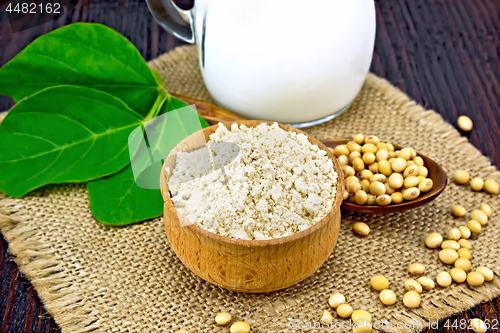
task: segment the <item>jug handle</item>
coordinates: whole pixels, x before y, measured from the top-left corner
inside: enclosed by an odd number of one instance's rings
[[[153,16],[162,27],[176,37],[188,43],[194,43],[195,41],[192,25],[191,16],[188,15],[189,22],[186,22],[181,13],[190,13],[190,11],[183,11],[174,4],[172,0],[146,0],[149,9]]]

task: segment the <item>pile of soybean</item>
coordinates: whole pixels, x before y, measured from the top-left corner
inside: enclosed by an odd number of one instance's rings
[[[424,164],[424,160],[416,153],[415,149],[408,147],[396,150],[393,144],[382,142],[378,137],[371,135],[365,137],[363,134],[357,134],[347,144],[338,146],[332,151],[338,160],[343,172],[346,182],[346,189],[344,193],[344,199],[359,205],[381,205],[385,206],[393,203],[397,204],[406,201],[415,200],[422,193],[430,191],[434,182],[428,177],[428,170]]]

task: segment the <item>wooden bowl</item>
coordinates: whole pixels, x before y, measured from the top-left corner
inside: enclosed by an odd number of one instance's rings
[[[194,273],[203,279],[220,287],[235,291],[251,293],[265,293],[287,288],[309,277],[325,262],[335,246],[339,233],[341,213],[340,208],[344,186],[344,182],[338,161],[325,145],[313,137],[297,129],[280,124],[281,129],[306,135],[311,143],[326,151],[329,158],[333,161],[335,169],[338,174],[337,194],[331,211],[320,221],[313,226],[299,233],[286,237],[268,240],[243,240],[224,237],[205,230],[193,224],[181,226],[178,213],[171,200],[168,187],[168,177],[172,174],[167,174],[165,168],[168,167],[171,173],[174,169],[176,162],[176,153],[180,151],[192,151],[200,147],[185,148],[192,144],[194,134],[179,143],[166,158],[160,177],[161,191],[165,202],[164,211],[165,230],[173,250],[184,264]],[[254,127],[262,123],[272,124],[272,122],[247,120],[228,122],[223,124],[228,130],[233,123],[244,124],[249,127]],[[204,138],[208,141],[209,135],[215,132],[218,125],[203,129]]]
[[[411,201],[407,201],[397,204],[390,204],[386,206],[370,205],[360,205],[345,200],[342,204],[342,208],[352,211],[373,214],[385,214],[403,211],[421,206],[437,198],[445,188],[447,184],[447,177],[446,173],[440,165],[431,159],[419,153],[418,154],[424,161],[424,165],[428,170],[428,178],[432,179],[433,183],[431,190],[421,195],[416,199]],[[331,139],[322,141],[326,146],[334,149],[336,146],[345,144],[353,139]],[[394,145],[396,149],[403,149],[400,146]]]

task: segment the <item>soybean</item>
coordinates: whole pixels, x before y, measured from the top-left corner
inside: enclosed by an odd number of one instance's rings
[[[380,292],[379,297],[380,301],[385,305],[394,305],[397,299],[396,295],[393,291],[389,289],[385,289]]]
[[[337,159],[338,161],[340,166],[342,167],[349,164],[349,160],[347,156],[345,155],[340,155]]]
[[[356,172],[355,172],[354,168],[349,165],[346,165],[342,167],[342,170],[345,178],[349,177],[350,176],[354,176]]]
[[[352,165],[355,171],[359,172],[365,169],[365,164],[363,160],[361,158],[357,157],[352,161]]]
[[[412,154],[413,154],[412,148],[402,148],[399,153],[399,157],[401,157],[407,160],[408,161],[412,158]]]
[[[488,217],[485,212],[481,211],[483,210],[475,209],[477,210],[473,210],[470,214],[470,218],[479,222],[482,226],[486,225],[488,221]]]
[[[346,318],[350,317],[353,312],[353,311],[352,307],[348,304],[340,304],[337,308],[336,310],[338,315],[342,318]]]
[[[406,169],[407,165],[407,160],[401,157],[397,157],[392,163],[391,166],[393,171],[398,172],[402,172]]]
[[[361,190],[360,190],[356,192],[354,198],[355,196],[355,201],[358,205],[362,205],[366,204],[367,200],[367,195],[365,191]]]
[[[488,218],[491,217],[491,216],[493,212],[491,206],[485,203],[480,206],[480,210],[481,210],[486,214]]]
[[[415,199],[420,195],[420,191],[418,188],[414,187],[406,189],[402,192],[403,194],[403,198],[406,200],[410,201]]]
[[[459,256],[459,258],[464,258],[470,260],[471,258],[471,253],[469,249],[465,248],[460,248],[457,252]]]
[[[454,264],[455,262],[459,257],[457,251],[456,251],[452,249],[444,249],[440,251],[439,256],[440,259],[443,263],[448,264]]]
[[[454,265],[456,268],[460,268],[464,270],[465,272],[469,272],[471,269],[471,263],[469,259],[463,258],[459,258],[455,261]]]
[[[363,154],[362,158],[363,162],[367,165],[369,165],[375,162],[376,158],[374,153],[369,152],[364,154]]]
[[[406,292],[403,298],[403,302],[406,307],[411,308],[416,308],[420,305],[421,301],[420,295],[417,292],[413,291],[410,291]]]
[[[469,241],[464,239],[462,239],[458,241],[459,245],[463,248],[470,250],[472,247]]]
[[[404,184],[403,182],[404,187],[409,188],[417,187],[420,183],[421,181],[418,177],[414,176],[410,176],[406,178],[405,177]]]
[[[461,233],[459,229],[457,228],[453,228],[449,230],[448,235],[448,239],[450,240],[459,241],[457,240],[461,239]]]
[[[467,225],[467,226],[471,231],[473,233],[480,233],[481,229],[481,225],[478,221],[474,220],[470,220]]]
[[[386,160],[383,160],[378,162],[378,168],[380,172],[381,173],[387,176],[389,176],[391,175],[393,170],[390,162]]]
[[[458,217],[462,217],[466,215],[467,211],[466,210],[463,206],[459,205],[453,205],[451,209],[452,214]]]
[[[460,116],[459,116],[457,120],[458,127],[463,131],[467,132],[471,131],[473,127],[473,123],[471,119],[468,117],[464,115]]]
[[[418,187],[421,193],[424,192],[424,193],[429,191],[431,190],[433,186],[433,182],[432,179],[428,178],[423,179],[425,180],[420,180]]]
[[[500,187],[498,183],[495,180],[489,179],[485,181],[484,185],[485,191],[491,194],[496,194],[500,191]]]
[[[370,230],[369,226],[366,224],[362,222],[355,222],[353,226],[353,230],[356,234],[364,236],[369,234]]]
[[[381,143],[377,143],[376,145],[379,150],[384,149],[388,150],[389,147],[387,143],[383,142],[379,142]]]
[[[377,173],[370,177],[369,180],[371,183],[375,182],[379,181],[377,182],[385,183],[387,178],[385,175],[378,173]]]
[[[446,240],[441,244],[441,248],[444,249],[452,249],[456,251],[457,251],[460,249],[460,245],[457,241],[453,240]]]
[[[370,187],[369,189],[371,194],[379,196],[377,195],[380,195],[385,194],[386,190],[385,185],[382,183],[378,181],[377,181],[370,183]]]
[[[396,192],[392,194],[391,195],[391,201],[396,204],[403,202],[404,199],[402,193],[400,192]]]
[[[482,178],[476,177],[477,178],[473,178],[470,182],[470,186],[473,191],[480,191],[482,190],[484,186],[484,182]]]
[[[469,321],[469,322],[472,327],[473,331],[477,333],[483,333],[487,332],[488,326],[486,326],[485,322],[478,318],[474,318]]]
[[[358,178],[354,176],[350,176],[346,178],[346,180],[345,185],[347,190],[350,194],[354,194],[358,191],[361,190],[361,186],[360,182]]]
[[[389,282],[387,278],[381,275],[377,275],[377,276],[372,277],[371,282],[370,280],[371,285],[375,290],[379,291],[390,288],[389,287]]]
[[[373,174],[374,172],[374,174],[379,172],[378,165],[378,163],[376,162],[374,163],[373,163],[368,166],[368,170],[370,170]]]
[[[227,324],[231,321],[231,316],[230,314],[226,312],[224,312],[217,314],[217,316],[215,318],[215,322],[219,325],[223,326]]]
[[[334,155],[337,157],[342,155],[349,156],[350,152],[346,145],[340,145],[336,147],[335,147],[334,151]]]
[[[494,277],[494,274],[492,270],[486,267],[482,266],[478,267],[475,271],[483,275],[484,279],[484,281],[492,281]]]
[[[350,141],[346,144],[347,150],[348,148],[350,152],[355,152],[353,151],[361,152],[361,146],[355,142],[354,141]]]
[[[368,333],[372,332],[372,327],[371,323],[361,323],[358,325],[355,324],[352,329],[352,332],[355,333]]]
[[[387,149],[382,149],[378,148],[380,149],[377,151],[375,158],[376,157],[377,162],[379,162],[383,160],[387,160],[389,155],[389,153]]]
[[[405,289],[409,291],[414,291],[418,293],[421,293],[422,291],[422,287],[419,282],[412,279],[409,279],[405,281]]]
[[[386,189],[386,194],[390,195],[394,193],[395,193],[396,190],[391,187],[390,186],[388,183],[383,184],[385,185]]]
[[[420,166],[424,166],[424,162],[422,158],[423,157],[417,156],[412,159],[412,161],[416,164],[414,165]]]
[[[360,184],[361,184],[361,189],[366,192],[368,192],[369,191],[370,181],[366,179],[363,179]]]
[[[389,176],[388,181],[389,186],[390,186],[395,189],[398,189],[402,187],[404,183],[404,179],[402,175],[399,173],[394,173]]]
[[[439,247],[442,243],[443,242],[443,238],[441,234],[435,232],[430,234],[426,237],[425,244],[430,248],[435,248]]]
[[[465,184],[469,181],[470,177],[468,172],[464,170],[456,170],[454,173],[453,177],[454,181],[458,184]]]
[[[364,142],[365,138],[363,134],[359,133],[360,134],[356,134],[353,138],[353,141],[359,145],[362,145]]]
[[[461,226],[457,229],[460,231],[461,237],[463,239],[469,239],[471,235],[471,233],[470,229],[466,226]]]
[[[409,272],[414,275],[419,275],[424,273],[425,271],[425,267],[423,264],[419,263],[414,263],[409,266]]]
[[[250,331],[250,325],[244,322],[235,322],[230,328],[230,333],[249,333]]]
[[[357,158],[361,158],[361,153],[357,151],[354,151],[349,154],[349,161],[352,165],[353,160]]]
[[[376,201],[377,204],[381,206],[385,206],[390,204],[392,200],[390,196],[387,194],[384,194],[377,196]]]
[[[365,143],[361,148],[361,152],[364,153],[370,152],[375,154],[376,153],[378,149],[374,144],[370,143]]]
[[[334,308],[336,309],[340,305],[345,303],[346,301],[346,299],[344,295],[340,293],[335,293],[331,295],[328,301],[329,305]]]
[[[364,169],[366,170],[362,170],[359,174],[359,177],[364,180],[369,180],[373,175],[373,174],[370,170]]]
[[[376,196],[369,194],[368,197],[367,204],[370,205],[374,205],[376,202]]]
[[[359,324],[360,323],[367,323],[372,321],[372,317],[370,313],[368,311],[364,310],[357,310],[353,312],[351,316],[351,320],[355,323]]]
[[[421,176],[425,178],[428,177],[428,169],[424,166],[419,166],[418,170],[419,172],[419,176]]]
[[[446,287],[450,286],[452,282],[452,278],[450,274],[448,272],[444,272],[444,271],[437,274],[436,280],[437,284],[442,287]]]
[[[467,283],[472,286],[481,286],[484,282],[484,277],[481,273],[476,271],[477,272],[470,272],[467,276]]]
[[[454,268],[450,270],[450,275],[455,282],[458,283],[462,283],[466,281],[467,274],[463,269],[459,268]]]
[[[435,284],[433,280],[427,277],[421,277],[417,279],[417,282],[424,288],[422,289],[428,290],[433,289],[435,286]]]
[[[320,321],[325,324],[330,324],[332,322],[333,318],[333,317],[329,311],[328,310],[324,310],[321,318]]]
[[[405,178],[412,176],[417,176],[418,174],[418,166],[416,165],[410,165],[405,169],[403,174]]]

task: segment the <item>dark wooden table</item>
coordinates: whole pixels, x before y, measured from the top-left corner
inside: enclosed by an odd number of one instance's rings
[[[500,167],[500,78],[500,0],[381,0],[376,2],[377,16],[377,37],[371,70],[378,75],[386,78],[427,108],[435,110],[454,125],[459,115],[468,115],[474,122],[475,127],[468,137],[472,143]],[[183,43],[161,29],[150,16],[146,4],[139,0],[107,1],[80,0],[75,8],[55,21],[17,33],[12,33],[5,12],[5,0],[0,0],[0,65],[4,64],[37,37],[63,25],[79,21],[103,23],[122,33],[136,45],[145,59],[151,59]],[[0,333],[35,332],[60,332],[52,317],[45,312],[40,301],[29,282],[19,272],[7,249],[7,243],[2,238],[0,242]],[[500,297],[452,317],[450,321],[477,317],[492,320],[500,320]],[[0,98],[0,110],[7,110],[11,105],[9,98]],[[467,330],[445,328],[445,322],[440,322],[439,332],[453,331],[462,333]],[[296,47],[301,47],[300,39]]]

